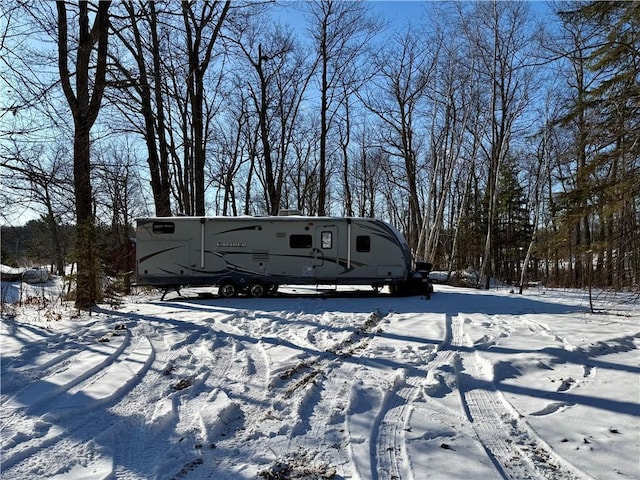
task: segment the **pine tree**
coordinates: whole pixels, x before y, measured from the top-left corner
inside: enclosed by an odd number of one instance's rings
[[[495,251],[496,275],[507,283],[513,283],[519,279],[526,249],[532,234],[532,227],[527,207],[527,199],[525,191],[518,177],[518,166],[513,158],[508,158],[504,165],[499,178],[497,207],[498,227],[496,234],[496,246]]]
[[[592,71],[602,72],[602,80],[588,93],[600,113],[597,118],[592,140],[596,152],[591,167],[592,175],[598,179],[594,189],[597,208],[597,241],[594,246],[597,283],[619,288],[638,284],[638,268],[640,264],[640,239],[638,222],[640,193],[640,2],[592,2],[580,11],[585,19],[606,32],[602,43],[594,49],[589,59],[589,66]]]

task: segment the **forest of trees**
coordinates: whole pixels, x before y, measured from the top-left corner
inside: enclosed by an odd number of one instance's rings
[[[4,229],[18,225],[21,212],[37,212],[40,233],[49,239],[50,264],[78,263],[76,306],[89,309],[98,300],[97,279],[111,254],[131,238],[134,219],[139,216],[276,214],[281,208],[295,208],[309,215],[368,216],[389,221],[403,231],[417,257],[431,261],[436,269],[451,271],[472,268],[487,282],[491,277],[522,286],[534,280],[548,285],[638,290],[640,283],[640,2],[560,2],[545,4],[494,1],[422,3],[422,15],[400,25],[388,22],[377,3],[331,0],[281,4],[272,1],[40,2],[0,2],[0,132],[1,212]]]

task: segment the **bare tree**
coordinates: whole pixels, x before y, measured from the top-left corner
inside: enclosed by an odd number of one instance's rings
[[[382,216],[382,208],[384,203],[382,194],[385,170],[388,163],[388,155],[378,146],[372,146],[373,141],[367,134],[367,129],[363,126],[358,134],[359,140],[359,147],[357,152],[351,155],[355,160],[351,164],[349,180],[353,192],[354,210],[359,216],[372,217]]]
[[[485,279],[485,288],[489,288],[489,284],[495,261],[493,245],[497,219],[496,213],[498,186],[501,166],[509,154],[510,144],[517,127],[517,121],[521,118],[530,99],[529,94],[533,77],[533,66],[529,60],[528,50],[532,44],[533,32],[528,25],[529,13],[527,4],[492,1],[474,4],[471,12],[461,11],[461,28],[468,42],[474,46],[473,52],[478,83],[488,87],[484,95],[489,108],[486,114],[487,129],[484,133],[484,141],[480,144],[487,160],[486,209],[487,215],[485,242],[480,277]]]
[[[337,113],[344,100],[344,93],[354,89],[353,79],[348,75],[367,45],[376,33],[379,24],[371,19],[362,3],[358,2],[344,2],[333,0],[318,2],[309,2],[308,7],[311,20],[310,32],[313,38],[317,52],[319,79],[320,109],[319,160],[319,198],[318,215],[327,214],[328,194],[328,164],[331,153],[339,148],[329,144],[330,133]],[[344,85],[350,85],[346,90]]]
[[[11,185],[11,194],[14,198],[10,201],[6,201],[5,205],[16,204],[23,204],[25,209],[34,208],[40,211],[49,231],[49,237],[56,273],[60,275],[65,275],[65,262],[67,253],[67,240],[62,225],[70,222],[73,214],[73,184],[71,180],[71,173],[66,159],[69,154],[68,150],[60,144],[55,145],[55,149],[51,150],[43,145],[35,145],[30,148],[14,141],[4,145],[6,147],[12,146],[11,151],[5,150],[2,154],[3,159],[1,165],[4,170],[3,185]]]
[[[2,3],[3,28],[0,35],[0,87],[4,94],[0,98],[0,164],[2,183],[0,202],[3,206],[1,215],[10,223],[17,221],[22,223],[38,214],[47,230],[49,255],[56,272],[60,275],[65,275],[65,261],[68,253],[69,231],[63,225],[73,223],[74,207],[73,171],[67,159],[72,156],[67,147],[72,132],[68,120],[68,112],[61,106],[54,58],[48,41],[57,39],[55,15],[49,5],[38,5],[27,9],[18,1]],[[25,41],[35,37],[39,42]]]
[[[237,216],[241,207],[241,173],[248,163],[256,149],[255,145],[256,139],[253,116],[250,112],[248,94],[243,89],[242,81],[236,78],[230,85],[227,95],[228,101],[225,111],[218,120],[215,132],[217,139],[216,160],[211,166],[210,176],[214,184],[218,186],[218,194],[216,198],[216,211],[224,216],[231,215]],[[247,171],[247,177],[251,176]]]
[[[110,1],[99,2],[96,11],[92,13],[88,2],[80,1],[78,5],[77,24],[77,46],[71,47],[66,2],[57,2],[58,22],[58,61],[61,84],[74,121],[74,181],[77,233],[76,255],[78,266],[77,288],[75,305],[80,309],[90,309],[99,299],[97,281],[98,272],[96,262],[97,256],[91,180],[90,133],[99,113],[106,82],[107,53],[109,33],[109,13]],[[70,70],[70,59],[74,64],[74,71]],[[93,25],[90,25],[90,16],[94,15]]]
[[[350,163],[350,146],[352,134],[352,111],[350,95],[345,91],[343,94],[343,109],[342,122],[338,125],[340,149],[342,156],[342,180],[344,196],[344,211],[347,216],[354,216],[354,202],[349,171]]]
[[[465,158],[465,153],[473,148],[473,141],[468,134],[472,114],[477,108],[477,96],[473,92],[473,58],[470,69],[468,62],[464,57],[465,47],[463,39],[456,37],[450,25],[438,26],[441,17],[437,16],[431,43],[442,47],[434,55],[435,70],[427,94],[429,98],[429,157],[429,186],[426,211],[417,248],[424,258],[434,262],[444,255],[444,249],[440,249],[440,239],[445,231],[457,230],[456,220],[452,217],[446,226],[445,211],[463,210],[461,206],[453,204],[453,188],[454,182],[460,185],[467,184],[463,177],[468,177],[469,158]],[[463,193],[462,202],[467,201]]]
[[[420,105],[424,103],[424,95],[432,79],[431,75],[434,71],[436,54],[430,56],[427,51],[421,47],[419,38],[410,31],[401,36],[395,36],[388,45],[376,58],[378,74],[371,83],[370,88],[361,97],[366,107],[377,119],[380,124],[381,140],[392,155],[400,159],[401,166],[395,171],[389,171],[399,186],[406,192],[408,200],[406,226],[407,238],[411,247],[416,250],[423,221],[423,205],[420,199],[419,174],[420,167],[419,156],[420,137],[418,137]]]
[[[529,210],[533,212],[532,229],[532,234],[523,260],[519,282],[519,292],[521,295],[527,283],[528,277],[529,266],[536,243],[539,224],[540,226],[541,210],[544,203],[543,199],[550,166],[550,159],[549,136],[550,126],[548,121],[545,121],[536,153],[532,158],[530,165],[531,169],[527,172],[529,179]],[[545,120],[550,116],[545,115]]]
[[[58,90],[56,80],[51,78],[51,58],[46,48],[46,42],[51,38],[56,38],[55,22],[47,5],[37,5],[28,9],[18,0],[10,0],[1,4],[0,13],[2,20],[0,30],[0,87],[3,93],[0,97],[0,140],[7,138],[13,140],[35,134],[39,131],[41,136],[43,130],[60,121],[52,101]],[[28,42],[28,38],[37,38],[40,42]]]
[[[287,185],[288,191],[288,202],[302,212],[312,215],[317,213],[319,204],[318,195],[318,137],[317,118],[312,115],[305,115],[300,117],[295,133],[294,141],[291,146],[292,156],[289,166],[291,174]]]
[[[305,93],[313,72],[305,57],[295,44],[291,32],[278,25],[273,27],[248,16],[244,24],[237,23],[234,38],[230,39],[241,53],[242,60],[249,69],[239,68],[239,73],[244,78],[235,83],[246,91],[246,98],[250,100],[251,112],[257,120],[257,131],[260,147],[256,172],[260,179],[264,192],[264,201],[268,214],[276,214],[280,208],[287,206],[287,197],[283,194],[287,188],[287,166],[299,119],[300,110]]]
[[[114,247],[127,241],[131,235],[134,218],[142,214],[141,184],[138,173],[142,169],[132,145],[125,139],[108,142],[97,156],[95,175],[96,182],[95,196],[99,204],[96,210],[100,218],[109,219],[110,235],[110,241]]]
[[[205,215],[205,174],[206,146],[208,122],[206,121],[205,102],[205,75],[213,57],[213,49],[231,5],[231,0],[227,0],[223,2],[207,2],[200,4],[200,11],[195,11],[195,2],[182,2],[182,11],[186,36],[186,44],[188,60],[188,72],[186,80],[187,88],[187,97],[191,110],[191,147],[193,166],[193,179],[194,193],[192,214]]]
[[[272,87],[271,83],[278,71],[277,67],[266,70],[265,63],[279,58],[282,59],[292,48],[288,38],[283,38],[283,43],[269,48],[270,53],[264,52],[262,44],[258,44],[256,59],[250,57],[250,52],[245,52],[258,77],[257,90],[250,83],[249,87],[255,110],[258,116],[259,134],[262,147],[262,158],[264,166],[264,177],[263,182],[266,192],[266,201],[268,213],[276,214],[279,208],[282,188],[282,177],[284,158],[280,158],[278,163],[274,165],[274,156],[272,151],[271,138],[272,131],[271,126],[271,111],[274,107],[271,103],[276,100],[271,96],[270,88]]]
[[[142,135],[147,147],[150,184],[157,216],[171,216],[171,182],[169,165],[170,147],[167,138],[167,126],[165,110],[165,98],[163,94],[163,80],[162,55],[168,51],[167,46],[161,43],[161,34],[159,25],[163,21],[156,7],[156,2],[140,3],[123,2],[124,16],[116,18],[111,22],[117,24],[114,33],[120,41],[120,45],[127,50],[129,55],[122,55],[115,51],[109,56],[117,68],[117,78],[112,81],[114,88],[110,96],[112,104],[129,120],[130,128]],[[129,66],[123,59],[132,58],[135,64]],[[138,121],[138,115],[142,115],[142,122]]]

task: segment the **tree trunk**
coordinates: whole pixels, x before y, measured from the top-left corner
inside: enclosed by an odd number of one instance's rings
[[[321,46],[322,51],[321,58],[322,69],[321,80],[321,99],[320,112],[321,116],[320,127],[319,173],[318,198],[318,216],[326,216],[327,193],[326,164],[327,158],[326,151],[327,147],[328,125],[327,113],[328,107],[328,91],[329,87],[328,82],[328,54],[326,48],[326,43]]]
[[[92,191],[90,175],[91,170],[89,144],[89,127],[76,124],[74,139],[74,185],[77,223],[76,244],[77,278],[76,307],[84,309],[92,307],[98,300],[97,284],[98,280],[97,261],[96,255],[97,251],[93,207]]]
[[[266,187],[267,193],[267,206],[269,215],[277,215],[280,205],[280,200],[276,186],[275,181],[271,145],[269,136],[268,99],[268,86],[262,65],[265,58],[262,52],[262,45],[258,46],[258,59],[255,65],[260,81],[259,118],[260,137],[262,145]]]
[[[71,83],[72,75],[68,66],[68,32],[66,6],[65,2],[57,2],[58,20],[58,63],[62,87],[74,120],[74,185],[77,228],[76,253],[78,265],[77,288],[75,306],[80,309],[90,309],[98,302],[98,293],[97,249],[94,221],[91,180],[90,143],[90,132],[99,112],[105,84],[109,21],[108,12],[110,1],[100,2],[94,21],[94,25],[90,28],[88,2],[79,2],[78,29],[78,43],[75,70],[75,93]],[[97,54],[94,67],[90,66],[95,45],[97,44]],[[90,81],[90,73],[95,68],[93,82]],[[94,87],[90,93],[91,82]]]

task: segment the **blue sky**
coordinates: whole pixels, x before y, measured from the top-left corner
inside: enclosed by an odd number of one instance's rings
[[[365,0],[373,14],[377,14],[384,20],[388,22],[388,31],[401,30],[409,23],[419,23],[435,4],[454,4],[456,1],[428,0]],[[289,25],[298,31],[300,40],[305,37],[305,24],[304,17],[300,10],[300,4],[305,2],[292,0],[279,3],[280,9],[275,9],[276,15],[280,15],[283,23]],[[549,1],[540,0],[528,2],[533,11],[542,17],[551,13]],[[502,2],[511,0],[498,0]]]

